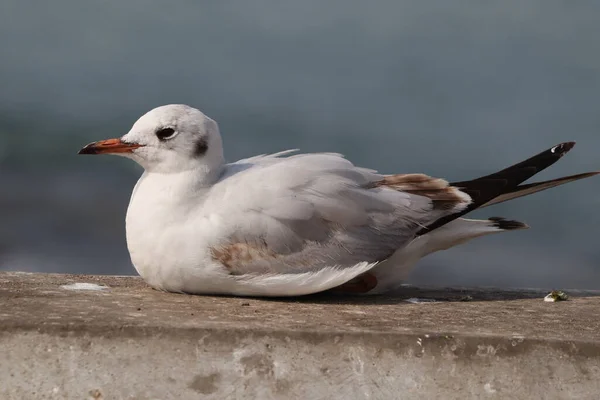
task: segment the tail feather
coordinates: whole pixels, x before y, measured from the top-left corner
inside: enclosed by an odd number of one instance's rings
[[[508,220],[504,218],[500,217],[489,217],[488,219],[492,224],[496,228],[503,231],[510,230],[528,229],[529,227],[528,225],[522,222],[514,220]]]
[[[557,145],[530,158],[495,173],[471,180],[451,183],[451,186],[456,187],[471,197],[472,201],[467,207],[462,210],[439,219],[419,231],[418,236],[440,227],[478,208],[517,198],[579,179],[595,175],[596,173],[581,174],[549,181],[520,186],[526,180],[555,163],[574,147],[575,142],[566,142]]]
[[[400,248],[389,258],[376,266],[368,272],[376,277],[377,285],[368,294],[380,294],[398,288],[407,279],[415,264],[424,257],[432,253],[448,249],[465,243],[476,238],[511,230],[528,229],[527,225],[522,222],[493,217],[485,220],[479,220],[459,218],[438,229],[426,235],[419,237],[412,241],[406,246]]]

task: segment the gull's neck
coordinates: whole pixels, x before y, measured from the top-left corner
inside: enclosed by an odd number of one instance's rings
[[[163,206],[189,202],[190,199],[196,197],[203,197],[214,183],[217,182],[223,171],[225,165],[221,165],[217,168],[203,168],[191,169],[173,173],[166,173],[151,171],[145,171],[134,188],[132,195],[131,202],[136,203],[163,205]]]

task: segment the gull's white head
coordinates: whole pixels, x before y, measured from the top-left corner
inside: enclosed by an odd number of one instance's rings
[[[115,154],[128,157],[134,160],[148,172],[171,173],[193,170],[200,170],[207,174],[218,171],[224,163],[222,142],[217,123],[198,110],[187,105],[173,104],[158,107],[148,112],[138,119],[127,134],[117,139],[110,139],[91,143],[80,150],[79,154]]]

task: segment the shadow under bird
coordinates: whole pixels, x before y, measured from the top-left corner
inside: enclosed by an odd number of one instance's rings
[[[196,109],[185,105],[166,105],[154,109],[142,116],[123,137],[90,143],[79,154],[114,154],[131,158],[146,170],[134,187],[126,217],[127,245],[133,265],[148,284],[159,290],[197,294],[229,294],[245,296],[297,296],[330,290],[346,293],[381,293],[399,287],[418,260],[431,253],[452,247],[483,235],[527,228],[525,223],[499,218],[479,220],[462,218],[468,212],[595,175],[591,172],[536,183],[522,184],[529,178],[553,164],[574,147],[574,142],[561,143],[526,160],[495,173],[472,180],[452,182],[418,173],[383,175],[373,170],[357,167],[337,153],[292,154],[295,150],[257,156],[225,164],[221,137],[217,123]]]

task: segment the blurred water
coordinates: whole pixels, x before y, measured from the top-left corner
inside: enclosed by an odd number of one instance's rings
[[[113,157],[76,157],[77,150],[88,141],[123,135],[140,114],[158,105],[175,102],[192,104],[219,121],[229,160],[288,148],[342,152],[357,164],[389,173],[420,171],[458,181],[497,170],[564,140],[578,140],[577,149],[539,179],[600,169],[597,153],[600,148],[600,47],[600,3],[591,1],[507,0],[502,2],[436,1],[425,2],[336,0],[331,2],[274,0],[204,2],[143,0],[88,2],[57,0],[47,3],[7,0],[0,4],[0,269],[125,274],[135,273],[129,262],[124,236],[124,216],[129,196],[140,170],[129,161]],[[600,284],[600,250],[597,245],[600,180],[591,179],[476,213],[480,216],[500,215],[529,222],[533,229],[485,238],[423,260],[411,279],[418,283],[598,288]]]

